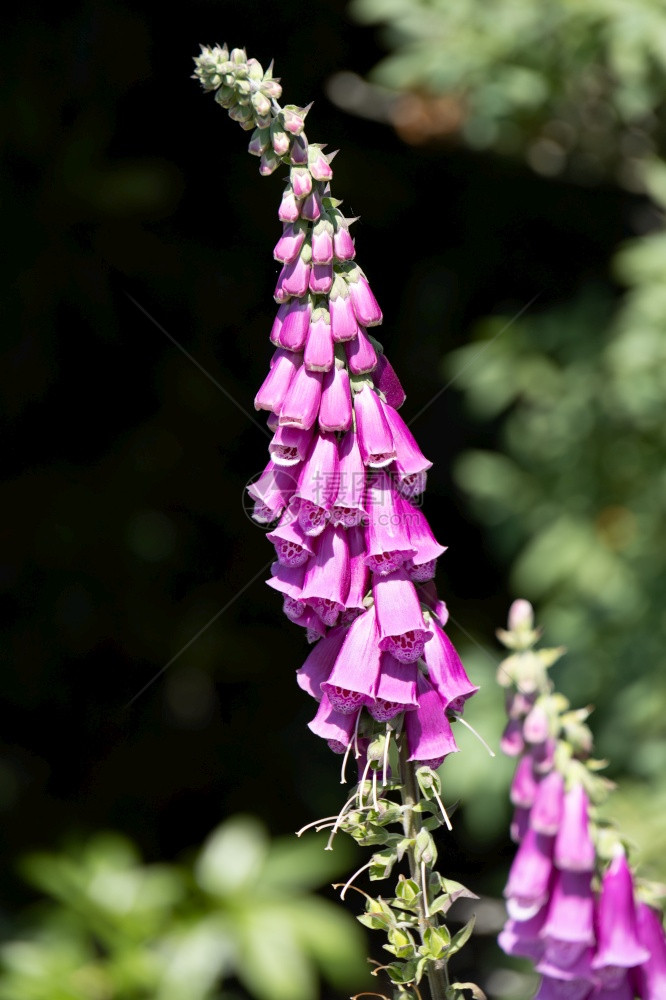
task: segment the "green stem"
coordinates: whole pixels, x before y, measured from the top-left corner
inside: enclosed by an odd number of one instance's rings
[[[420,814],[413,811],[419,800],[414,767],[408,760],[408,748],[404,734],[399,747],[399,764],[401,791],[403,810],[403,830],[406,838],[415,839],[421,828]],[[447,990],[450,985],[446,960],[428,962],[427,969],[427,976],[432,1000],[445,1000]],[[423,885],[418,907],[419,930],[422,942],[428,925],[424,902],[425,887]],[[407,851],[411,878],[420,886],[421,876],[415,854],[415,848],[412,847]]]

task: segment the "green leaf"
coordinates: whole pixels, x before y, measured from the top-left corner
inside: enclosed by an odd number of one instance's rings
[[[451,935],[446,927],[443,925],[436,928],[432,927],[428,927],[424,934],[424,942],[422,948],[422,954],[426,955],[434,960],[441,958],[445,953],[451,944]]]
[[[473,915],[471,919],[454,935],[450,942],[450,945],[448,949],[448,955],[452,955],[459,951],[465,944],[471,935],[475,924],[475,915]]]
[[[339,991],[357,990],[366,982],[370,983],[370,974],[366,958],[366,941],[354,918],[336,904],[316,897],[299,900],[288,908],[289,918],[301,944],[333,987]]]
[[[216,829],[206,840],[195,864],[195,876],[201,888],[213,895],[227,897],[247,889],[258,881],[268,855],[268,839],[264,827],[251,816],[236,816]]]
[[[284,918],[284,909],[278,906],[271,906],[244,911],[236,923],[239,958],[237,973],[239,978],[248,991],[261,1000],[311,1000],[316,991],[316,979],[312,965],[290,920]]]
[[[417,883],[412,879],[405,879],[401,878],[396,885],[395,894],[397,898],[406,903],[412,903],[420,894],[420,889]]]
[[[487,1000],[485,993],[474,983],[467,982],[465,983],[455,983],[450,986],[446,993],[447,1000],[469,1000],[464,994],[470,991],[474,1000]]]

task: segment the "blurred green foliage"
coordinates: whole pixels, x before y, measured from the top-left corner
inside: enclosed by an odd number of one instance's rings
[[[212,832],[190,864],[143,864],[133,843],[116,833],[99,833],[85,843],[58,854],[33,854],[22,863],[26,879],[47,896],[24,915],[22,928],[0,946],[0,997],[4,1000],[200,1000],[210,1000],[237,995],[237,983],[258,1000],[310,1000],[318,995],[320,974],[339,992],[364,985],[368,977],[363,935],[351,914],[311,891],[347,869],[351,857],[344,844],[333,854],[324,852],[321,837],[298,842],[292,837],[269,841],[265,828],[250,816],[236,816]]]

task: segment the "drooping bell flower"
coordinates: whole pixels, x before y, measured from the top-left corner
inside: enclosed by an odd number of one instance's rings
[[[545,940],[548,960],[552,963],[569,969],[581,956],[586,949],[595,944],[594,921],[594,896],[591,884],[591,872],[571,872],[563,871],[556,874],[547,911],[547,918],[543,927],[542,936]]]
[[[522,723],[516,719],[509,719],[504,729],[500,742],[500,749],[506,755],[512,757],[517,757],[525,750],[525,744],[522,733]]]
[[[266,581],[268,586],[282,594],[284,598],[303,605],[298,614],[287,616],[294,622],[303,615],[306,609],[305,602],[301,601],[301,595],[305,572],[305,565],[295,566],[288,566],[277,561],[271,565],[271,579]]]
[[[320,219],[322,207],[321,197],[317,189],[313,189],[310,193],[304,200],[301,206],[301,218],[311,221],[316,221]]]
[[[291,504],[297,515],[299,522],[307,535],[314,536],[321,534],[327,524],[329,513],[338,490],[339,475],[337,443],[335,436],[327,432],[315,436],[307,457],[301,469],[297,488],[293,494]]]
[[[308,724],[308,728],[317,735],[328,741],[332,749],[337,749],[330,744],[335,743],[342,747],[341,753],[348,747],[352,740],[357,724],[358,711],[350,713],[342,713],[333,708],[326,695],[322,695],[316,715]]]
[[[532,744],[531,752],[533,757],[535,773],[542,775],[546,774],[551,770],[554,765],[557,742],[554,738],[549,737],[541,743]]]
[[[336,660],[328,680],[322,684],[321,689],[335,709],[344,713],[355,713],[362,705],[370,705],[375,699],[380,671],[380,653],[378,648],[376,619],[374,607],[358,616],[349,627],[344,643]]]
[[[312,233],[311,245],[312,251],[312,262],[319,264],[327,264],[331,262],[333,258],[333,227],[331,223],[325,219],[321,219],[314,227]]]
[[[372,344],[361,327],[359,327],[357,336],[352,340],[347,342],[345,346],[349,368],[352,373],[356,375],[365,374],[374,370],[377,364],[377,354]]]
[[[447,549],[438,543],[424,515],[408,501],[404,497],[400,497],[398,506],[402,513],[411,543],[415,550],[414,554],[407,564],[406,569],[411,579],[415,582],[426,582],[434,578],[437,560]]]
[[[301,224],[286,223],[283,228],[283,233],[275,246],[273,255],[274,259],[282,263],[288,263],[294,260],[299,254],[304,242],[306,233],[305,227]]]
[[[517,806],[514,809],[510,826],[510,834],[511,840],[515,843],[520,843],[523,839],[529,827],[530,809],[528,808]]]
[[[295,375],[302,364],[302,356],[278,348],[274,355],[273,364],[255,397],[254,404],[256,410],[262,409],[279,413],[285,398]]]
[[[318,539],[315,556],[309,560],[306,566],[301,599],[316,612],[324,624],[330,627],[336,624],[340,614],[344,610],[349,587],[349,555],[345,531],[341,528],[328,525]]]
[[[343,278],[339,275],[334,278],[329,295],[329,307],[331,318],[331,324],[333,340],[337,343],[353,340],[358,334],[358,325],[352,304],[347,285]]]
[[[432,638],[433,632],[426,624],[414,586],[402,568],[386,576],[374,575],[372,584],[380,639],[379,648],[383,651],[391,653],[399,662],[408,663],[418,660],[423,654],[426,642]]]
[[[538,788],[538,781],[534,773],[533,762],[530,754],[526,754],[519,761],[513,777],[510,792],[510,799],[513,805],[523,808],[531,808],[535,801]]]
[[[289,300],[281,325],[278,337],[278,342],[281,348],[295,352],[302,352],[309,332],[312,309],[309,299]]]
[[[355,525],[359,525],[365,513],[366,470],[359,449],[357,435],[352,431],[348,431],[339,443],[339,488],[331,512],[331,523],[340,524],[349,528]]]
[[[321,685],[328,679],[347,634],[347,630],[341,626],[329,631],[325,637],[319,640],[310,653],[301,667],[296,673],[296,677],[299,687],[319,702],[322,697]]]
[[[527,743],[539,744],[544,742],[548,738],[550,726],[548,715],[543,705],[537,702],[531,709],[524,721],[523,726],[523,734],[524,738]]]
[[[382,313],[378,303],[362,270],[354,265],[346,274],[349,292],[355,315],[359,325],[366,327],[377,325],[382,322]]]
[[[507,955],[530,958],[535,961],[541,958],[544,950],[544,944],[541,938],[541,930],[543,926],[546,912],[544,906],[532,918],[522,921],[508,920],[498,936],[498,944]]]
[[[370,572],[365,562],[365,538],[363,528],[359,525],[347,527],[346,531],[349,554],[349,588],[345,602],[346,612],[363,611],[365,607],[365,601],[369,588]]]
[[[403,513],[396,500],[390,479],[382,471],[371,475],[368,480],[365,501],[365,507],[368,516],[365,530],[366,544],[366,563],[370,570],[380,575],[392,573],[415,554],[415,549],[411,544]]]
[[[269,452],[275,465],[287,468],[295,466],[305,460],[310,449],[313,432],[313,427],[306,429],[290,426],[283,426],[278,424],[273,437],[269,445]]]
[[[269,338],[271,343],[278,347],[279,347],[279,336],[283,320],[289,310],[293,300],[288,300],[285,302],[280,304],[273,322]],[[270,362],[270,367],[273,368],[275,356],[274,355]]]
[[[442,627],[446,626],[449,616],[447,607],[444,601],[439,598],[436,587],[433,581],[429,581],[419,586],[419,595],[422,601],[435,616]]]
[[[530,824],[539,833],[554,836],[559,830],[563,811],[564,795],[564,779],[558,770],[554,769],[545,777],[539,783],[530,817]]]
[[[328,310],[320,307],[314,310],[310,319],[307,335],[307,340],[304,353],[304,363],[306,368],[313,371],[329,372],[334,363],[334,349],[331,334]]]
[[[425,644],[424,657],[428,672],[429,679],[440,695],[448,710],[462,712],[466,700],[479,690],[478,686],[472,684],[467,674],[455,648],[448,637],[433,620],[430,625],[433,635],[432,639]]]
[[[302,615],[298,619],[289,618],[296,625],[305,629],[306,640],[310,645],[316,642],[327,633],[327,629],[319,617],[312,608],[306,606]]]
[[[603,876],[597,914],[598,934],[598,947],[592,962],[592,968],[599,972],[605,982],[612,983],[616,977],[613,970],[630,968],[647,962],[650,957],[648,950],[641,944],[638,937],[632,875],[623,849],[618,846],[614,857]]]
[[[300,217],[300,206],[295,196],[294,191],[290,183],[288,183],[284,190],[278,212],[278,218],[283,222],[295,222]]]
[[[309,370],[302,365],[297,371],[290,384],[279,411],[280,417],[280,425],[297,427],[307,430],[313,426],[319,412],[322,388],[322,373]]]
[[[379,391],[383,394],[388,404],[396,410],[402,406],[406,398],[404,391],[396,374],[385,354],[379,353],[377,357],[377,366],[374,372],[373,377],[375,385]]]
[[[593,995],[594,1000],[634,1000],[635,992],[632,983],[632,976],[630,972],[623,972],[610,984],[602,984]]]
[[[367,707],[370,714],[376,721],[382,722],[387,721],[404,711],[409,711],[418,707],[418,693],[417,686],[418,668],[416,663],[408,664],[402,664],[397,661],[389,653],[382,653],[381,658],[380,675],[374,702]]]
[[[578,783],[565,793],[561,823],[555,841],[554,858],[556,866],[562,870],[583,872],[594,870],[596,855],[595,847],[591,837],[588,818],[588,796],[582,784]]]
[[[389,425],[396,453],[396,457],[393,466],[398,478],[398,488],[408,500],[423,492],[425,488],[427,471],[432,467],[432,463],[423,455],[410,431],[394,407],[387,404],[384,408],[384,415]]]
[[[590,1000],[593,994],[593,987],[587,979],[580,979],[565,981],[544,975],[541,980],[538,991],[534,1000]]]
[[[306,246],[295,259],[281,268],[274,294],[276,301],[284,302],[291,297],[301,298],[305,295],[309,287],[310,274],[311,266],[304,251],[308,248]]]
[[[295,567],[303,565],[314,555],[313,540],[306,535],[301,526],[294,518],[291,512],[287,511],[278,524],[266,537],[274,544],[278,560],[282,565]]]
[[[536,967],[536,971],[540,973],[548,982],[557,982],[561,984],[559,993],[556,992],[552,995],[567,998],[571,995],[577,997],[585,985],[589,993],[582,995],[590,995],[589,991],[595,986],[596,978],[591,969],[591,961],[594,951],[591,947],[581,947],[575,944],[571,945],[565,943],[560,946],[559,950],[551,950],[547,944],[544,952]],[[597,996],[596,991],[592,995]]]
[[[390,428],[380,398],[368,385],[364,385],[354,396],[354,408],[357,424],[357,431],[360,449],[364,464],[374,468],[382,468],[387,466],[395,459],[396,453]]]
[[[352,260],[355,255],[355,248],[353,240],[349,232],[347,222],[350,220],[345,220],[338,214],[335,219],[335,230],[333,239],[334,243],[334,252],[336,259],[343,261]]]
[[[553,839],[528,828],[511,866],[508,881],[504,891],[508,914],[513,920],[527,920],[534,916],[547,900],[553,871],[552,860]]]
[[[323,264],[312,264],[309,279],[309,289],[314,294],[325,294],[329,292],[332,286],[333,276],[333,264],[331,262]]]
[[[297,482],[293,474],[285,469],[281,468],[271,460],[258,479],[247,487],[247,492],[254,502],[253,519],[262,524],[269,524],[281,516],[288,504],[297,486]]]
[[[290,181],[296,200],[302,200],[312,191],[312,177],[308,169],[303,166],[292,166],[290,173]]]
[[[405,714],[405,727],[410,754],[408,759],[432,766],[439,766],[444,757],[458,750],[446,712],[446,708],[440,696],[424,675],[419,672],[417,678],[418,706]]]
[[[634,974],[636,981],[637,991],[643,1000],[659,1000],[666,995],[666,938],[661,916],[657,910],[643,902],[639,902],[636,908],[638,936],[641,945],[646,948],[649,954],[648,960],[635,969]]]
[[[323,377],[321,401],[319,411],[319,425],[322,431],[330,431],[345,432],[349,430],[352,424],[352,406],[349,376],[341,361],[336,360],[331,368]]]

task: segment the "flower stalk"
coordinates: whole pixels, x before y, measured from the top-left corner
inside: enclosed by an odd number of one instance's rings
[[[354,757],[359,780],[338,815],[316,825],[331,830],[328,847],[341,831],[375,852],[342,888],[342,896],[366,870],[371,882],[389,878],[395,866],[407,863],[408,876],[399,875],[393,898],[365,896],[366,908],[360,922],[386,933],[391,962],[383,967],[401,1000],[422,997],[418,985],[427,978],[433,1000],[484,996],[474,984],[449,983],[448,962],[471,935],[473,920],[452,936],[444,920],[455,899],[473,893],[436,872],[437,851],[432,832],[450,823],[437,770],[446,756],[458,750],[451,728],[476,690],[445,632],[448,614],[433,582],[438,558],[444,552],[419,508],[431,462],[425,458],[398,411],[406,397],[381,345],[368,330],[382,323],[382,310],[359,264],[348,218],[331,192],[333,153],[306,138],[305,121],[311,106],[280,105],[281,84],[243,50],[214,46],[195,59],[195,77],[251,136],[248,151],[258,157],[262,177],[284,166],[289,173],[278,211],[283,230],[273,252],[280,268],[273,296],[279,308],[269,336],[274,350],[270,371],[255,399],[255,408],[266,411],[272,435],[269,465],[249,489],[257,522],[273,526],[268,536],[277,553],[268,584],[282,594],[285,616],[303,628],[312,649],[296,676],[299,686],[319,704],[309,728],[343,756],[343,781]]]

